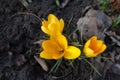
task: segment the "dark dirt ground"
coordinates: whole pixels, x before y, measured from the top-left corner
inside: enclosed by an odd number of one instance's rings
[[[79,61],[75,60],[74,64],[74,68],[70,67],[68,62],[62,62],[56,73],[50,73],[50,74],[42,69],[40,65],[38,64],[34,58],[34,55],[38,55],[38,50],[41,46],[37,45],[32,44],[36,41],[40,41],[38,40],[43,39],[43,31],[42,33],[40,28],[41,24],[41,21],[37,18],[34,16],[30,14],[16,15],[15,14],[19,12],[23,12],[32,13],[36,15],[40,18],[44,18],[46,19],[48,14],[52,13],[59,17],[64,19],[67,24],[72,17],[72,21],[71,24],[75,26],[79,18],[83,15],[82,12],[85,8],[86,6],[91,5],[93,4],[93,0],[70,0],[70,2],[63,8],[59,8],[55,3],[53,0],[32,0],[32,2],[26,7],[19,1],[21,0],[0,0],[0,80],[120,80],[120,75],[118,70],[120,70],[120,69],[116,69],[115,63],[114,65],[112,61],[108,60],[104,61],[104,67],[101,71],[102,75],[102,77],[100,77],[94,73],[93,74],[93,69],[89,68],[91,67],[83,61]],[[111,51],[112,53],[116,53],[111,49],[119,50],[117,51],[119,54],[120,50],[118,46],[112,46],[112,48],[110,47],[107,51],[109,55]],[[49,68],[50,68],[54,65],[55,61],[51,61],[46,61]],[[120,65],[120,58],[116,58],[118,59],[114,62]],[[107,37],[106,42],[109,41],[110,43],[110,41],[109,37],[108,39]],[[114,66],[109,68],[105,66],[111,66],[110,65]],[[118,73],[113,72],[116,70],[114,70],[115,68],[118,72]],[[116,30],[114,30],[118,33],[120,32]],[[65,30],[64,33],[66,33]]]

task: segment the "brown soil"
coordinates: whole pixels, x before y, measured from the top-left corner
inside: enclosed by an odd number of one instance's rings
[[[89,80],[92,70],[88,64],[86,62],[82,61],[75,60],[73,64],[74,68],[70,66],[68,61],[64,60],[59,67],[56,73],[53,73],[45,72],[42,68],[36,61],[34,58],[34,55],[38,55],[39,51],[38,50],[41,46],[37,45],[32,44],[36,41],[40,41],[38,40],[43,39],[43,33],[40,28],[41,24],[41,20],[40,20],[36,17],[33,15],[28,13],[32,13],[38,16],[40,19],[47,18],[48,14],[52,13],[59,17],[64,19],[66,24],[65,24],[67,27],[67,24],[72,17],[71,26],[72,26],[69,32],[70,34],[76,25],[76,24],[78,20],[83,14],[83,10],[84,10],[86,6],[91,5],[93,4],[93,0],[70,0],[67,5],[63,8],[59,8],[55,3],[54,0],[32,0],[32,2],[26,7],[19,1],[21,0],[0,0],[0,80]],[[120,79],[108,79],[109,76],[110,75],[107,75],[108,77],[95,77],[94,80],[116,80],[120,80]],[[49,68],[50,68],[54,65],[56,61],[53,60],[49,61],[46,60],[46,62]],[[26,14],[15,14],[19,12],[26,12]],[[65,34],[69,34],[65,31],[64,32]],[[30,0],[25,0],[28,1]]]

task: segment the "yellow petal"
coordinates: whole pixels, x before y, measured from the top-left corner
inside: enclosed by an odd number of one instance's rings
[[[84,48],[84,53],[86,57],[95,57],[97,55],[93,53],[95,52],[91,49],[89,48],[86,48],[85,50]]]
[[[89,48],[89,46],[91,42],[90,38],[85,44],[84,46],[84,50],[83,51],[86,57],[92,57],[97,56],[95,55],[93,50]]]
[[[57,48],[60,46],[53,40],[45,40],[47,41],[43,41],[42,46],[44,50],[45,51],[51,53],[51,54],[56,53],[57,53]]]
[[[64,27],[64,20],[62,19],[60,19],[60,32],[62,32]]]
[[[52,58],[57,60],[63,57],[64,54],[55,54],[52,56],[54,57]]]
[[[50,31],[50,35],[56,35],[60,33],[60,27],[58,26],[56,25],[58,24],[52,23],[48,25],[48,30]]]
[[[56,59],[56,60],[61,58],[63,55],[64,54],[52,54],[48,52],[44,51],[43,50],[40,54],[41,59],[42,58],[49,59]]]
[[[97,36],[94,36],[89,39],[91,40],[97,40]]]
[[[98,37],[94,36],[91,38],[85,43],[84,50],[83,50],[85,55],[88,57],[95,57],[99,54],[103,52],[106,48],[106,45],[102,43],[104,42],[101,40],[97,40],[97,38]]]
[[[48,22],[50,23],[54,23],[59,24],[59,20],[58,19],[55,15],[51,14],[49,14],[48,17]]]
[[[101,40],[96,40],[92,43],[90,43],[90,47],[93,51],[94,49],[94,52],[98,50],[100,47],[101,49],[101,47],[103,43],[103,41]]]
[[[42,51],[40,54],[41,59],[42,58],[49,59],[53,59],[53,58],[52,54],[48,53],[49,52]]]
[[[97,40],[97,36],[94,36],[89,39],[91,42],[90,44],[94,44],[94,40],[95,42]]]
[[[43,22],[42,20],[42,28],[41,26],[42,31],[49,35],[53,35],[56,34],[54,35],[61,33],[62,33],[64,27],[64,23],[63,19],[58,20],[58,19],[55,15],[51,14],[49,14],[48,17],[48,21],[44,20]]]
[[[63,55],[63,53],[59,53],[58,49],[59,49],[60,46],[58,44],[55,40],[47,40],[43,42],[42,45],[43,48],[45,52],[50,53],[48,54],[52,55],[52,58],[55,59],[60,59]]]
[[[47,29],[48,25],[48,21],[44,20],[43,22],[42,20],[42,26],[46,27]]]
[[[72,46],[68,46],[68,49],[65,51],[64,56],[66,59],[74,59],[80,56],[81,52],[79,48]]]
[[[99,54],[105,51],[107,47],[104,43],[101,47],[102,48],[98,48],[100,49],[94,53],[96,54]]]
[[[42,26],[41,27],[42,31],[46,33],[47,34],[49,34],[48,25],[48,21],[44,21],[46,20],[42,21]]]
[[[89,48],[91,40],[89,40],[85,43],[84,48],[84,49]]]
[[[63,48],[64,49],[66,49],[68,45],[68,44],[67,40],[65,36],[61,34],[61,35],[56,36],[55,40],[58,42],[59,46]]]
[[[51,33],[49,31],[46,27],[42,26],[41,26],[41,29],[44,33],[49,34]]]

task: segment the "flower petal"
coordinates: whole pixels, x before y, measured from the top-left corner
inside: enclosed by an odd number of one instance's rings
[[[54,37],[54,35],[58,35],[58,34],[62,33],[64,27],[64,23],[63,19],[58,20],[58,19],[55,15],[51,14],[49,14],[48,17],[48,21],[44,20],[42,22],[42,26],[41,27],[42,31],[51,36]]]
[[[51,53],[57,53],[57,48],[60,46],[53,40],[45,40],[47,41],[43,41],[42,46],[44,50],[45,51]]]
[[[50,34],[51,36],[56,35],[60,33],[60,27],[58,26],[56,25],[58,24],[52,23],[48,25],[48,29],[50,32]]]
[[[90,44],[95,44],[93,43],[97,40],[97,36],[94,36],[89,39],[91,41]]]
[[[63,55],[63,53],[60,53],[58,50],[59,46],[57,42],[54,40],[47,40],[43,42],[42,45],[43,48],[45,52],[50,54],[51,55],[53,59],[60,59]]]
[[[89,48],[86,48],[85,50],[84,48],[84,53],[86,57],[95,57],[97,55],[93,53],[95,52],[91,49]]]
[[[65,51],[64,56],[66,59],[74,59],[80,56],[81,52],[79,48],[72,46],[68,46],[68,49]]]
[[[103,50],[104,52],[107,47],[104,43],[101,47],[102,48],[98,48],[100,49],[94,53],[97,54],[99,54],[103,52]]]
[[[64,27],[64,20],[62,19],[60,19],[60,32],[62,32]]]
[[[91,40],[89,40],[85,43],[84,48],[84,49],[89,48],[89,47]]]
[[[91,38],[85,43],[84,50],[83,50],[85,55],[88,57],[95,57],[99,54],[103,52],[106,48],[106,46],[103,42],[102,40],[97,40],[97,36],[94,36]]]
[[[48,22],[50,23],[54,23],[59,24],[59,20],[58,19],[55,15],[51,14],[49,14],[48,17]]]
[[[90,46],[91,49],[95,51],[94,52],[98,50],[100,47],[101,49],[101,47],[103,43],[103,41],[101,40],[95,40],[94,43],[91,43]],[[91,42],[92,42],[92,41],[91,40]]]
[[[52,56],[54,57],[52,58],[57,60],[63,57],[64,54],[55,54]]]
[[[42,26],[46,27],[47,29],[48,25],[48,21],[44,20],[42,22]]]
[[[89,39],[92,40],[97,40],[97,36],[93,36]]]
[[[61,35],[56,36],[55,40],[58,42],[59,46],[63,48],[64,49],[66,49],[68,45],[68,44],[67,40],[65,36],[61,34]]]
[[[51,33],[49,31],[46,27],[42,26],[41,26],[41,29],[44,33],[49,34]]]
[[[85,43],[84,48],[84,50],[83,51],[86,57],[95,57],[97,55],[95,55],[93,50],[89,48],[90,42],[91,44],[91,39],[90,39]]]
[[[42,51],[40,54],[41,59],[42,58],[49,59],[53,59],[53,58],[52,54],[48,53],[49,52]]]
[[[62,56],[63,58],[63,54],[52,54],[48,52],[44,51],[43,50],[40,54],[41,59],[42,58],[49,59],[56,59],[56,60],[61,58]]]

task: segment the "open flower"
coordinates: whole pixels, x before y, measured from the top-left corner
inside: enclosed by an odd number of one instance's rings
[[[106,45],[104,44],[102,40],[97,40],[97,38],[98,37],[94,36],[91,38],[85,43],[84,48],[84,53],[86,56],[87,57],[95,57],[104,51],[105,51],[106,47]]]
[[[68,46],[68,43],[66,39],[63,35],[59,35],[58,37],[57,35],[55,39],[52,39],[43,41],[42,45],[43,49],[44,50],[40,53],[40,57],[47,59],[57,59],[55,60],[62,58],[63,57],[67,59],[74,59],[80,56],[81,52],[79,48],[72,46]]]
[[[58,20],[58,19],[55,15],[51,14],[49,14],[48,17],[48,21],[44,20],[43,19],[41,28],[43,32],[51,36],[59,34],[61,34],[63,30],[64,26],[64,20],[62,19]]]

